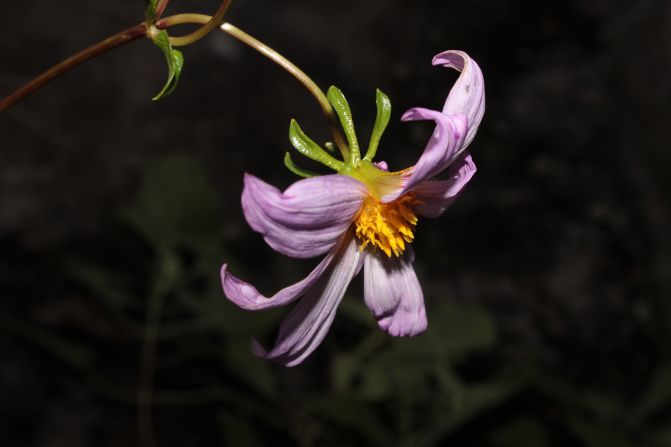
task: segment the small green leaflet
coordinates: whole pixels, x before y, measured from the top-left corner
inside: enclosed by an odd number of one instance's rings
[[[296,121],[293,118],[290,123],[289,138],[292,145],[296,150],[305,156],[326,166],[336,171],[342,169],[344,163],[341,161],[336,159],[330,155],[315,142],[304,133]]]
[[[293,173],[301,177],[308,178],[320,175],[314,172],[303,169],[297,166],[293,161],[289,152],[285,152],[284,162],[285,166]]]
[[[381,138],[389,122],[391,114],[391,103],[387,95],[380,90],[376,88],[376,97],[377,113],[373,131],[371,135],[369,146],[366,154],[364,158],[365,160],[372,161],[375,155]]]
[[[184,58],[182,52],[171,47],[168,34],[166,30],[158,30],[153,36],[153,41],[164,53],[168,67],[168,78],[163,88],[156,96],[151,99],[155,101],[171,94],[177,86],[184,62]]]
[[[149,25],[155,21],[157,17],[156,11],[156,7],[158,2],[158,0],[145,0],[145,16],[147,25]]]

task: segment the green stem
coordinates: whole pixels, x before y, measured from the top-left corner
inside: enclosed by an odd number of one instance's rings
[[[107,38],[64,60],[38,76],[0,101],[0,115],[13,106],[44,86],[53,79],[67,72],[86,61],[107,52],[112,49],[135,40],[146,35],[146,25],[142,23],[127,29]]]
[[[212,17],[201,27],[194,32],[188,35],[180,37],[170,37],[169,40],[171,45],[176,47],[189,45],[199,40],[205,36],[211,31],[222,23],[223,18],[229,7],[232,1],[233,0],[224,0],[220,5],[218,9]]]
[[[175,276],[175,260],[168,251],[162,249],[159,253],[159,263],[157,275],[148,298],[144,329],[138,384],[138,391],[137,420],[141,447],[155,447],[155,442],[153,416],[154,396],[154,380],[156,364],[156,351],[165,296],[170,288],[172,281]]]
[[[335,143],[340,150],[344,160],[349,160],[349,148],[338,128],[338,121],[334,111],[326,96],[316,83],[301,70],[279,53],[248,34],[229,23],[223,23],[220,27],[221,30],[241,41],[270,59],[274,62],[279,65],[293,76],[311,93],[318,102],[326,118],[332,134]]]
[[[219,28],[224,32],[239,40],[273,61],[284,69],[301,83],[310,92],[320,105],[329,125],[334,141],[340,150],[342,155],[345,160],[349,159],[349,148],[338,128],[336,115],[326,96],[316,83],[301,70],[291,62],[279,53],[262,42],[229,23],[223,23]],[[207,24],[212,22],[212,17],[202,14],[178,14],[158,21],[157,24],[161,27],[168,27],[181,24],[196,23]]]

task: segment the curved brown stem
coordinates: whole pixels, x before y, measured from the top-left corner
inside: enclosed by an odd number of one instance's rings
[[[177,37],[170,37],[169,40],[171,45],[176,46],[183,46],[191,44],[202,38],[222,23],[225,14],[230,6],[232,0],[223,0],[214,15],[201,27],[192,33],[185,36]],[[160,19],[157,23],[158,27],[161,28],[161,22]]]
[[[146,25],[141,23],[120,32],[103,40],[92,46],[64,60],[41,74],[29,82],[0,101],[0,115],[15,104],[24,99],[45,85],[53,79],[65,73],[84,62],[108,51],[114,48],[137,39],[146,35]]]
[[[170,0],[159,0],[156,6],[156,17],[161,17]]]

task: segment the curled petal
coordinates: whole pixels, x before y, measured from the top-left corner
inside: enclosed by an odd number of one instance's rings
[[[432,64],[455,69],[462,72],[452,88],[444,105],[443,112],[448,115],[457,113],[464,114],[468,120],[468,129],[463,144],[462,151],[470,144],[476,133],[485,111],[485,91],[483,75],[477,63],[463,51],[450,50],[437,54],[433,59]]]
[[[379,326],[393,336],[415,336],[427,329],[427,321],[423,298],[423,293],[417,277],[412,266],[414,259],[414,254],[410,246],[402,256],[390,258],[377,253],[366,252],[364,263],[364,296],[366,304],[378,320]]]
[[[228,299],[243,309],[250,310],[257,310],[271,308],[281,306],[291,302],[304,294],[319,278],[329,266],[333,259],[334,253],[332,252],[327,255],[307,277],[296,283],[284,288],[271,297],[266,297],[260,294],[254,286],[239,279],[228,272],[226,263],[221,267],[221,279],[224,293]]]
[[[448,168],[448,179],[439,181],[429,180],[424,182],[417,186],[413,191],[417,203],[413,207],[416,212],[425,217],[435,218],[441,215],[456,199],[459,193],[472,177],[476,171],[476,167],[471,157],[468,153],[464,153]]]
[[[242,195],[242,206],[245,217],[252,228],[262,234],[267,243],[276,251],[295,258],[310,258],[326,253],[331,249],[346,230],[361,206],[362,198],[367,194],[365,186],[353,178],[337,174],[315,177],[297,181],[282,193],[276,188],[247,173],[244,180],[245,184]]]
[[[408,170],[402,188],[394,193],[384,196],[383,201],[388,202],[393,201],[425,180],[438,174],[450,165],[454,160],[463,144],[463,139],[466,133],[468,121],[464,114],[446,115],[440,112],[422,108],[414,108],[407,111],[401,118],[404,121],[427,120],[434,120],[437,126],[416,165]]]
[[[275,347],[267,352],[258,342],[253,341],[252,348],[255,354],[261,357],[271,359],[285,366],[294,366],[300,363],[319,346],[329,329],[334,318],[337,307],[345,293],[347,287],[360,267],[361,253],[355,240],[349,232],[339,245],[328,269],[309,289],[304,296],[281,324]]]

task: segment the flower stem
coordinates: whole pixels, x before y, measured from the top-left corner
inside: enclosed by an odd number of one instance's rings
[[[148,29],[146,23],[141,23],[105,39],[64,60],[38,76],[0,101],[0,114],[41,88],[53,79],[65,73],[84,62],[117,47],[153,32],[155,28]],[[238,28],[229,23],[223,23],[218,27],[224,32],[241,41],[270,59],[277,64],[298,80],[314,97],[320,105],[328,123],[332,136],[342,155],[344,160],[348,160],[350,155],[350,149],[338,127],[338,122],[335,112],[324,93],[311,78],[287,59],[276,51]],[[170,44],[176,46],[184,46],[195,42],[203,37],[220,24],[232,0],[223,0],[214,16],[199,14],[180,14],[157,20],[156,28],[161,29],[180,24],[195,23],[204,25],[194,32],[188,35],[180,37],[170,37]],[[159,16],[164,10],[169,0],[159,0],[156,11]]]
[[[170,37],[169,41],[172,46],[185,46],[193,43],[199,40],[208,34],[212,30],[220,25],[226,12],[231,4],[232,0],[223,0],[218,9],[212,17],[201,27],[192,33],[188,35],[180,37]]]
[[[241,41],[259,52],[279,65],[297,79],[315,98],[319,104],[326,118],[332,134],[335,143],[339,148],[344,160],[349,160],[349,148],[342,135],[338,127],[338,121],[334,111],[326,96],[316,83],[301,70],[279,53],[248,34],[229,23],[223,23],[220,27],[221,30]]]
[[[103,40],[64,60],[41,74],[29,82],[0,101],[0,114],[41,88],[53,79],[69,71],[84,62],[123,44],[128,43],[146,35],[146,25],[141,23],[120,32]]]
[[[276,51],[260,41],[231,24],[226,22],[221,25],[219,29],[246,44],[279,65],[298,80],[315,98],[321,107],[329,125],[334,141],[340,150],[345,160],[349,159],[349,148],[338,128],[336,115],[326,96],[313,80],[291,62]],[[178,14],[158,21],[157,25],[161,28],[182,24],[195,23],[208,24],[213,22],[213,17],[202,14]],[[170,41],[172,45],[180,45],[173,40],[178,39],[171,36]]]

